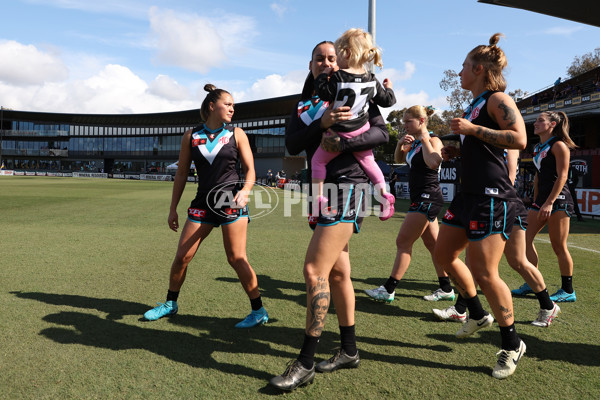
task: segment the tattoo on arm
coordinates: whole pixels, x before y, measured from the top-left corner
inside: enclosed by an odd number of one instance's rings
[[[507,121],[509,127],[515,124],[516,120],[515,112],[502,101],[498,106],[498,108],[502,110],[505,114],[502,116],[502,120]]]
[[[512,131],[504,131],[494,130],[478,126],[475,134],[478,138],[486,142],[496,146],[501,147],[506,144],[510,145],[515,142],[514,135]]]
[[[325,137],[322,139],[321,146],[325,151],[332,152],[339,152],[341,151],[341,147],[340,138],[337,136],[333,137]]]

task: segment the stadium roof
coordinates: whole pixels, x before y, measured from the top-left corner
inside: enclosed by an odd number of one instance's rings
[[[26,121],[63,124],[73,124],[105,126],[180,126],[193,125],[200,122],[200,116],[199,109],[159,113],[137,114],[75,114],[21,111],[7,109],[3,109],[4,119],[16,119]],[[240,103],[235,104],[235,112],[233,121],[259,119],[267,117],[273,117],[288,116],[297,104],[300,94]]]
[[[509,7],[522,9],[587,24],[600,27],[600,1],[596,0],[583,0],[566,2],[562,0],[478,0],[478,2]]]

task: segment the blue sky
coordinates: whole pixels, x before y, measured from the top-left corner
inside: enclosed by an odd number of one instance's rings
[[[328,1],[254,0],[11,0],[2,2],[0,33],[0,105],[17,110],[78,113],[152,113],[198,108],[206,93],[201,89],[208,81],[231,92],[236,102],[240,102],[299,93],[308,69],[311,49],[321,40],[334,40],[346,29],[356,27],[368,29],[368,0]],[[525,11],[478,3],[474,0],[440,0],[420,1],[378,0],[377,4],[376,41],[383,51],[384,69],[375,71],[379,79],[391,78],[399,102],[392,109],[418,104],[446,109],[445,92],[438,87],[445,69],[459,70],[467,52],[477,45],[486,44],[493,32],[505,33],[499,44],[507,54],[509,65],[506,75],[510,90],[535,91],[551,84],[560,76],[565,77],[567,68],[575,57],[588,53],[600,46],[600,28]]]

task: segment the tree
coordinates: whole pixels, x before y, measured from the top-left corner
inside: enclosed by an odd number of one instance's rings
[[[449,120],[444,119],[444,118],[437,115],[438,114],[434,114],[430,116],[428,124],[428,130],[439,136],[443,136],[449,134],[450,132]],[[442,115],[443,117],[443,112]]]
[[[569,67],[567,69],[567,73],[570,78],[580,75],[591,70],[600,66],[600,48],[596,48],[593,52],[587,53],[581,56],[576,56]]]
[[[458,73],[452,70],[446,70],[444,73],[444,77],[439,84],[441,89],[445,91],[450,91],[450,93],[446,98],[450,107],[450,114],[457,116],[461,116],[464,109],[470,102],[472,98],[472,92],[462,89]]]
[[[516,102],[520,101],[521,100],[526,97],[527,97],[528,93],[527,91],[523,91],[520,89],[515,89],[517,90],[508,92],[508,95]]]

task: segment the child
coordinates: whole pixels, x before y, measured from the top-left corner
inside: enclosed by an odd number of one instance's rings
[[[338,70],[334,71],[330,68],[326,68],[324,72],[315,79],[315,90],[321,99],[332,103],[331,108],[334,109],[343,106],[347,106],[351,108],[352,117],[348,120],[334,124],[329,130],[344,138],[350,138],[358,136],[368,130],[370,126],[368,120],[368,107],[371,100],[376,104],[383,107],[391,107],[396,101],[391,81],[385,79],[382,87],[373,74],[365,71],[365,65],[370,62],[382,68],[380,49],[373,47],[371,35],[360,29],[353,28],[347,31],[335,42]],[[383,174],[375,161],[371,149],[353,153],[380,195],[385,199],[380,217],[382,221],[391,217],[394,213],[394,196],[387,191]],[[323,195],[323,184],[326,174],[326,164],[340,154],[335,152],[328,152],[319,147],[314,154],[311,162],[312,172],[312,183],[318,185],[318,202],[320,210],[328,200]]]

